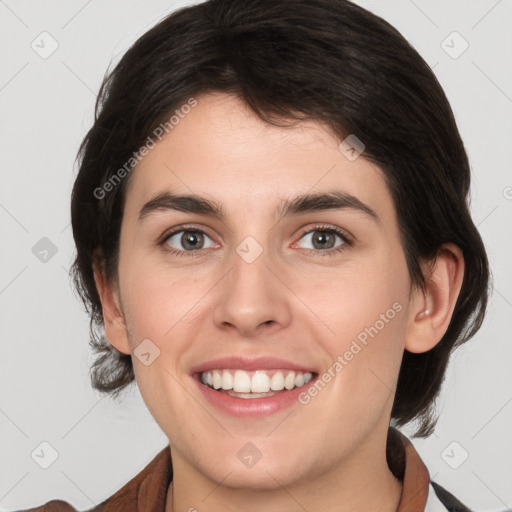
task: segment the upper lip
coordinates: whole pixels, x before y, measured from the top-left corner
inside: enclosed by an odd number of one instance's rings
[[[269,356],[262,356],[253,358],[230,356],[215,359],[204,362],[192,368],[190,373],[199,373],[215,369],[239,369],[249,371],[269,369],[289,369],[297,371],[317,373],[310,365],[305,365],[282,359]]]

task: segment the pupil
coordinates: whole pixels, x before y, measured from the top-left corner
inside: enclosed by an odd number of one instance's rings
[[[198,242],[199,241],[200,242],[202,238],[201,234],[197,232],[186,232],[189,234],[184,234],[182,238],[182,242],[184,247],[193,250],[197,248]]]
[[[318,239],[320,242],[320,248],[325,248],[327,244],[325,242],[329,239],[327,238],[331,237],[331,243],[332,241],[332,236],[330,233],[323,231],[317,231],[317,233],[321,233],[316,237],[316,240],[314,236],[313,240],[316,242]],[[331,247],[332,244],[328,246]]]

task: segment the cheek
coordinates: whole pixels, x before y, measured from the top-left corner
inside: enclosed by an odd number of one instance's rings
[[[407,309],[408,277],[404,262],[387,256],[383,261],[374,260],[374,265],[368,265],[365,269],[347,273],[338,280],[338,285],[332,286],[326,294],[319,294],[315,301],[318,305],[323,304],[320,316],[325,319],[332,333],[321,337],[333,364],[337,360],[339,364],[333,368],[336,394],[343,396],[342,401],[353,406],[361,412],[353,417],[372,412],[366,410],[371,403],[384,405],[389,395],[394,391],[404,347],[404,342],[407,323]]]
[[[205,291],[198,281],[188,278],[184,272],[176,272],[172,275],[155,267],[141,265],[138,272],[127,273],[123,290],[123,307],[131,328],[129,334],[130,343],[133,353],[142,340],[149,340],[157,347],[154,362],[147,366],[137,359],[136,355],[132,356],[137,384],[145,403],[158,425],[169,435],[175,435],[176,427],[169,412],[187,410],[187,394],[183,392],[182,371],[180,364],[191,347],[191,339],[196,331],[193,326],[197,323],[196,305]],[[201,416],[201,411],[188,411],[191,417],[197,415],[196,421],[205,420]]]
[[[126,274],[128,276],[124,283],[123,294],[126,315],[132,319],[134,329],[132,333],[134,338],[151,338],[158,344],[164,344],[168,339],[172,339],[174,344],[177,340],[174,334],[178,331],[182,331],[184,327],[193,325],[196,313],[196,306],[205,292],[206,281],[191,277],[189,272],[181,270],[176,270],[172,273],[156,266],[146,265],[139,265],[133,268],[139,269]]]
[[[346,262],[337,269],[333,268],[295,281],[294,286],[304,303],[313,314],[308,316],[318,325],[319,339],[324,339],[333,349],[344,348],[346,342],[359,336],[364,341],[366,329],[377,324],[377,331],[390,331],[389,324],[396,324],[403,316],[397,310],[405,311],[405,304],[408,288],[407,270],[401,261],[385,252],[363,260],[356,259]]]

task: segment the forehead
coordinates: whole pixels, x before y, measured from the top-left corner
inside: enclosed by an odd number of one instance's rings
[[[373,209],[382,220],[393,221],[394,209],[381,169],[361,156],[351,162],[339,148],[340,140],[322,124],[310,121],[287,127],[278,127],[263,121],[237,97],[220,93],[210,93],[196,98],[197,104],[176,116],[174,126],[164,138],[154,146],[132,171],[125,208],[125,215],[137,216],[144,204],[163,192],[199,195],[221,204],[227,215],[238,215],[242,212],[275,213],[283,202],[299,195],[320,193],[332,190],[341,191],[356,198]]]

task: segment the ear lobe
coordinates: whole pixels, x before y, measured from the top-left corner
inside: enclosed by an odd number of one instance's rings
[[[105,335],[108,341],[118,350],[123,353],[127,354],[131,353],[126,325],[119,298],[117,289],[107,278],[102,264],[95,263],[93,267],[95,283],[101,301],[103,313]]]
[[[426,278],[426,291],[417,290],[410,309],[411,315],[405,341],[405,349],[414,353],[421,353],[432,349],[442,338],[448,329],[463,281],[465,265],[462,252],[459,247],[451,243],[446,243],[441,246],[434,261],[430,262],[430,270]]]

